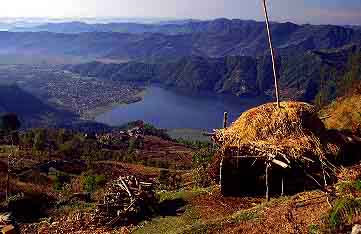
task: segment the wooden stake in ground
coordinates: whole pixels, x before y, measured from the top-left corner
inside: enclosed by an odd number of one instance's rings
[[[269,42],[270,49],[271,53],[273,69],[274,78],[276,97],[278,109],[280,107],[279,88],[277,76],[276,66],[275,57],[274,51],[272,43],[272,35],[271,33],[269,20],[268,13],[267,9],[266,0],[263,0],[263,4],[265,17],[267,29]]]

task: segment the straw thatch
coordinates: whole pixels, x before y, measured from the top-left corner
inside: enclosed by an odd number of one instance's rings
[[[330,154],[339,151],[338,146],[327,141],[327,131],[323,123],[319,118],[315,107],[309,104],[300,102],[281,102],[281,108],[278,108],[276,103],[268,103],[244,112],[228,129],[216,130],[214,138],[220,144],[223,151],[231,149],[236,152],[240,156],[254,156],[272,158],[281,157],[289,163],[292,160],[318,160],[322,161]]]

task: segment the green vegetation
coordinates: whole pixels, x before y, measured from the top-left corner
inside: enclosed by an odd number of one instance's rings
[[[186,229],[197,221],[199,217],[198,213],[190,207],[186,207],[186,212],[179,216],[171,216],[154,218],[151,222],[145,222],[141,224],[139,228],[138,228],[132,233],[137,234],[147,234],[151,233],[168,234],[176,234],[183,233]]]
[[[86,192],[88,192],[92,193],[96,191],[99,187],[105,184],[106,180],[104,176],[102,175],[85,175],[87,176],[82,176],[84,177],[80,179],[83,180],[83,187]]]
[[[320,234],[321,232],[320,233],[320,228],[319,226],[314,224],[310,224],[308,228],[308,233],[311,234]]]
[[[232,215],[232,217],[235,222],[239,222],[253,220],[258,218],[259,216],[259,215],[257,210],[242,210]]]
[[[200,216],[197,210],[188,203],[193,199],[199,195],[211,192],[215,188],[206,188],[204,189],[182,190],[174,191],[163,191],[158,193],[160,200],[160,204],[175,204],[180,203],[178,207],[184,209],[184,213],[181,213],[177,215],[171,215],[160,217],[153,218],[151,222],[145,222],[141,223],[134,233],[139,234],[155,233],[164,234],[174,234],[185,233],[194,225],[200,224]]]
[[[342,198],[338,199],[330,213],[329,218],[329,222],[332,228],[335,229],[339,228],[341,224],[351,224],[352,220],[355,216],[357,214],[361,211],[361,199],[359,198]]]
[[[336,184],[336,187],[339,192],[343,194],[347,194],[355,192],[361,192],[361,179],[354,181],[342,181]]]
[[[194,188],[189,190],[187,189],[181,189],[173,191],[162,191],[158,192],[159,199],[160,201],[173,200],[181,199],[187,201],[192,199],[199,195],[209,193],[215,190],[215,187],[210,187],[206,188]]]
[[[193,154],[192,161],[192,172],[193,182],[194,186],[204,187],[208,187],[209,186],[213,183],[212,179],[209,175],[209,173],[207,169],[212,159],[215,152],[213,149],[209,148],[202,148],[195,153]]]

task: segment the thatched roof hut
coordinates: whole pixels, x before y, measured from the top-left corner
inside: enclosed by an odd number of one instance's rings
[[[301,102],[281,102],[279,109],[276,103],[268,103],[244,112],[229,128],[216,130],[213,139],[220,147],[219,155],[220,155],[221,172],[225,164],[236,159],[237,171],[230,174],[240,173],[249,181],[251,177],[264,176],[268,179],[268,173],[271,169],[282,177],[282,194],[283,192],[283,178],[288,176],[299,177],[299,174],[293,174],[297,171],[300,171],[308,178],[312,180],[319,185],[323,183],[327,184],[327,178],[331,178],[335,168],[332,163],[331,157],[338,154],[341,148],[339,144],[331,140],[329,131],[325,127],[315,107],[309,104]],[[225,172],[230,173],[229,167]],[[265,172],[260,176],[260,171]],[[264,181],[267,185],[269,181]]]
[[[222,146],[222,150],[232,149],[237,151],[240,155],[251,156],[273,157],[288,161],[293,160],[322,160],[326,158],[326,155],[333,154],[339,150],[338,146],[328,141],[328,133],[323,123],[319,118],[315,107],[309,104],[300,102],[281,102],[281,109],[274,103],[268,103],[244,112],[229,128],[216,130],[215,139]]]

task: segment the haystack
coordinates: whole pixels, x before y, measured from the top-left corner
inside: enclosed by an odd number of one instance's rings
[[[339,149],[337,145],[328,142],[327,131],[323,123],[318,116],[316,108],[309,104],[301,102],[281,102],[281,108],[278,108],[276,103],[268,103],[252,109],[245,112],[227,129],[216,130],[215,137],[215,141],[220,144],[223,151],[231,150],[236,151],[237,156],[251,156],[279,158],[286,163],[292,160],[310,161],[317,160],[325,160],[328,155],[335,154]]]
[[[338,145],[329,141],[328,132],[318,115],[316,108],[309,104],[301,102],[280,102],[281,109],[274,103],[268,103],[249,110],[245,112],[228,128],[215,131],[214,140],[220,147],[218,162],[220,166],[220,185],[229,183],[227,186],[233,191],[237,186],[237,182],[243,190],[251,187],[254,189],[264,188],[266,182],[268,191],[269,177],[273,177],[273,181],[283,181],[276,184],[282,187],[278,188],[283,194],[284,188],[284,180],[287,177],[289,183],[299,180],[297,185],[288,185],[288,188],[292,187],[304,187],[305,182],[302,178],[309,178],[318,184],[326,183],[326,177],[330,177],[335,168],[330,162],[329,156],[337,154],[341,149]],[[240,177],[237,181],[236,176]]]

